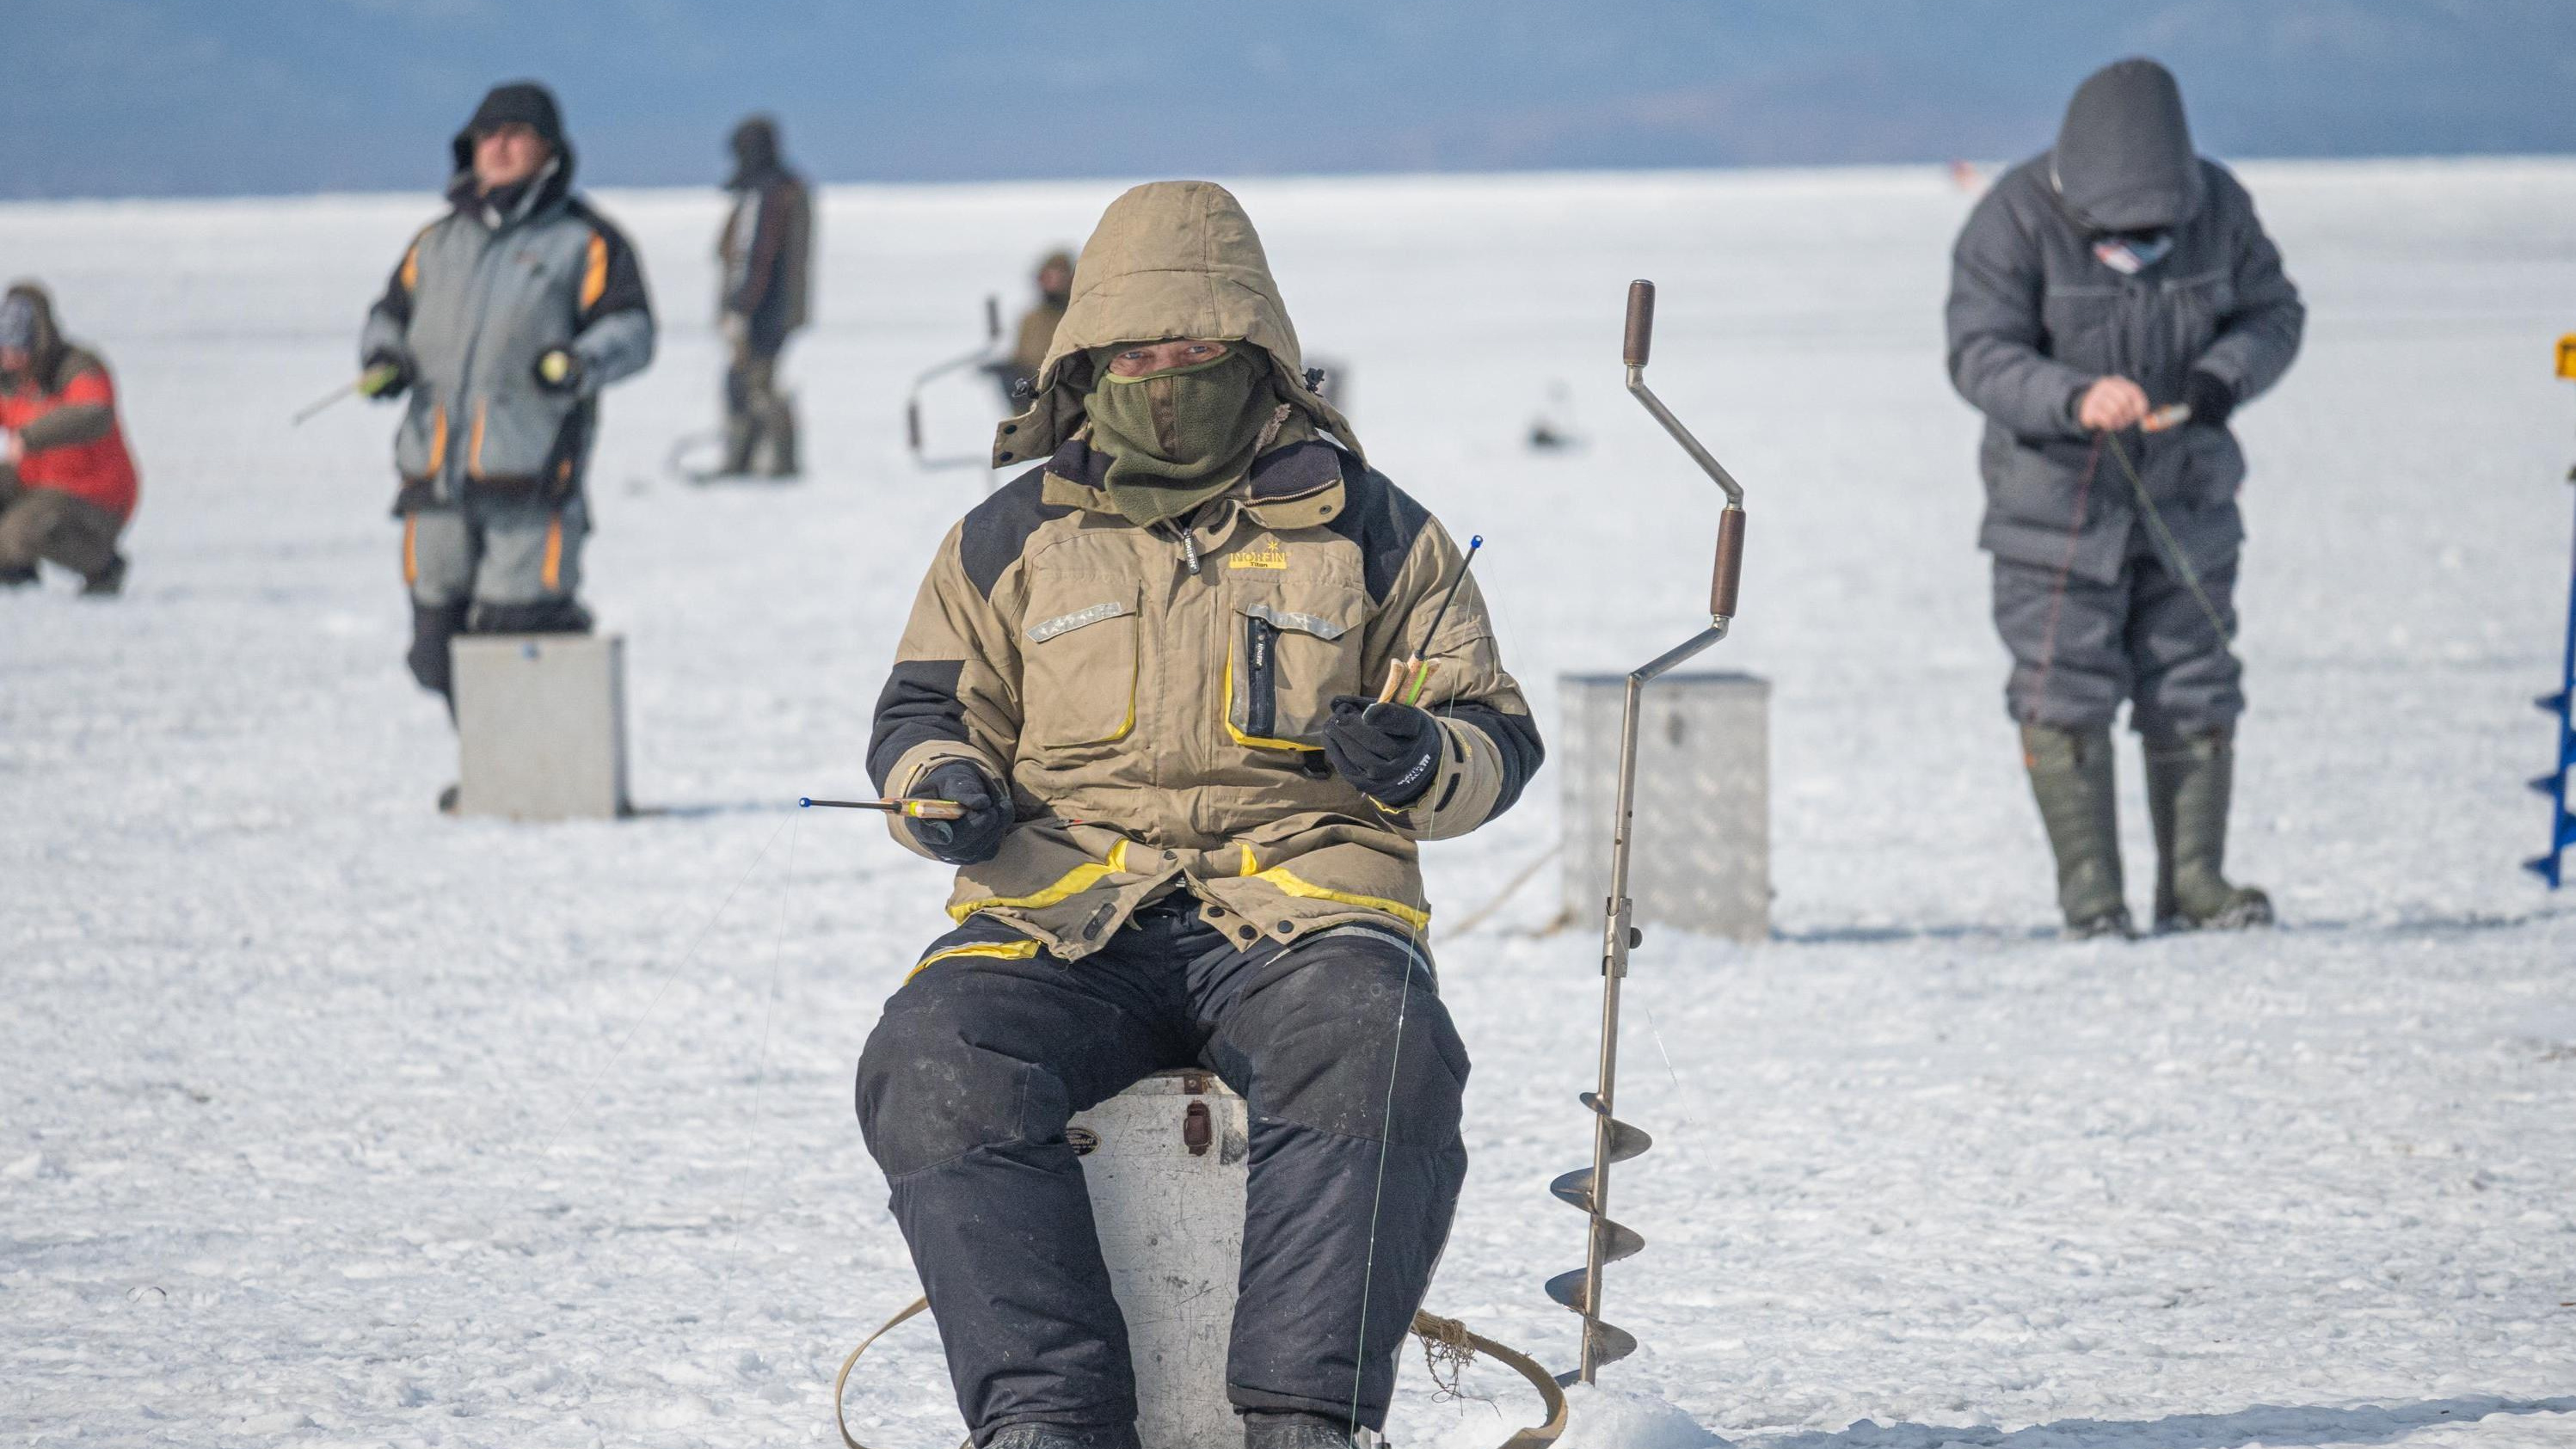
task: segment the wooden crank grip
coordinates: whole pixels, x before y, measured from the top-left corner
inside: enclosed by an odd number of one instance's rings
[[[1623,348],[1623,362],[1629,367],[1642,367],[1648,363],[1651,346],[1656,288],[1651,281],[1640,279],[1632,282],[1628,291]]]
[[[1741,508],[1731,507],[1721,510],[1711,596],[1710,611],[1713,617],[1732,618],[1736,613],[1741,576],[1746,523],[1746,514]]]

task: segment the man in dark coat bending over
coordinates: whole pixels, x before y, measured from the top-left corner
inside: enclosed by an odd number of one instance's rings
[[[1980,544],[1993,554],[1995,620],[2014,661],[2006,693],[2057,867],[2059,902],[2071,935],[2126,934],[2131,930],[2119,855],[2110,727],[2123,698],[2144,744],[2149,804],[2159,856],[2154,918],[2158,929],[2233,928],[2270,922],[2269,898],[2222,875],[2236,720],[2243,709],[2232,594],[2244,531],[2235,496],[2247,470],[2228,417],[2284,374],[2299,347],[2305,311],[2244,189],[2227,169],[2194,153],[2175,79],[2157,62],[2133,58],[2095,73],[2074,94],[2055,147],[2009,171],[1977,207],[1957,241],[1947,317],[1949,372],[1958,390],[1988,418],[1980,458],[1988,499]]]

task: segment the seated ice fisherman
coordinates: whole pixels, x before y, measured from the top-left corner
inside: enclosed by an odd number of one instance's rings
[[[1137,1444],[1132,1366],[1066,1120],[1157,1068],[1205,1067],[1249,1099],[1251,1134],[1243,1268],[1226,1381],[1252,1449],[1322,1449],[1384,1422],[1400,1344],[1442,1249],[1466,1166],[1459,1117],[1468,1062],[1424,953],[1419,841],[1463,835],[1509,808],[1542,762],[1542,745],[1471,577],[1426,638],[1463,555],[1438,522],[1367,463],[1343,418],[1305,383],[1298,344],[1252,224],[1230,193],[1202,181],[1136,187],[1111,205],[1084,249],[1030,409],[999,427],[995,464],[1037,463],[950,530],[924,582],[878,708],[867,764],[882,792],[958,802],[962,820],[896,820],[899,841],[959,868],[949,910],[958,928],[932,944],[890,1000],[858,1063],[858,1112],[940,1329],[962,1413],[982,1449],[1122,1449]],[[1370,703],[1391,662],[1427,660],[1419,705]]]

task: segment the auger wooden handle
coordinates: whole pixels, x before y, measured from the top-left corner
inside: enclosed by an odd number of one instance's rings
[[[1627,366],[1641,367],[1647,364],[1651,348],[1656,288],[1650,280],[1639,279],[1632,282],[1628,290],[1623,348],[1623,361]]]
[[[1741,577],[1747,514],[1739,507],[1729,507],[1721,511],[1712,584],[1710,611],[1713,617],[1732,618],[1736,613]]]

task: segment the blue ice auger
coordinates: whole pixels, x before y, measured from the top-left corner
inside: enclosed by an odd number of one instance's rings
[[[2562,884],[2562,854],[2576,845],[2576,810],[2571,810],[2569,788],[2571,771],[2576,771],[2576,558],[2572,558],[2567,626],[2558,691],[2535,700],[2536,705],[2553,716],[2555,723],[2555,764],[2551,771],[2530,781],[2532,788],[2551,800],[2551,841],[2546,852],[2524,864],[2555,889]],[[2559,378],[2576,380],[2576,334],[2568,334],[2558,341],[2556,369]],[[2576,485],[2576,469],[2571,469],[2568,482]]]

